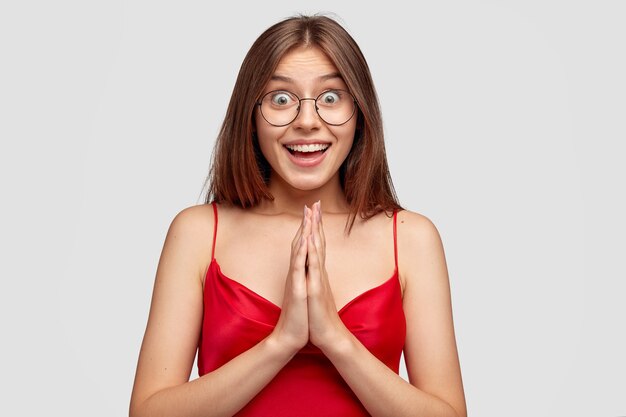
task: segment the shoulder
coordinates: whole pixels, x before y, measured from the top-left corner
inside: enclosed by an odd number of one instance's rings
[[[206,237],[207,231],[212,235],[216,220],[216,213],[218,222],[226,217],[229,217],[241,210],[236,207],[224,204],[216,203],[216,211],[211,203],[192,206],[183,209],[176,214],[173,219],[170,226],[170,230],[181,233],[190,237],[197,236]]]
[[[242,210],[237,207],[219,203],[216,203],[216,209],[214,209],[213,204],[202,204],[188,207],[183,209],[176,214],[170,224],[167,237],[167,240],[174,240],[185,246],[189,249],[202,254],[209,253],[209,263],[213,244],[213,237],[215,229],[224,225],[224,221],[232,221],[232,217],[237,218]]]
[[[215,222],[214,219],[213,208],[211,204],[203,204],[188,207],[181,210],[175,215],[169,227],[168,234],[183,237],[189,239],[201,236],[206,237],[206,231],[212,231]]]
[[[164,252],[170,257],[183,260],[193,265],[197,268],[199,274],[202,274],[210,262],[213,240],[213,232],[215,225],[213,209],[212,204],[202,204],[184,208],[177,213],[173,218],[169,226],[164,246]]]
[[[403,240],[406,245],[411,248],[415,248],[419,246],[425,246],[441,243],[441,238],[437,228],[431,219],[424,215],[419,213],[407,210],[398,211],[397,218],[397,222],[398,238]]]
[[[403,210],[397,213],[397,231],[399,266],[400,271],[409,286],[411,282],[426,276],[431,276],[433,275],[424,273],[437,264],[440,269],[445,265],[445,258],[442,240],[438,229],[430,218],[422,214],[407,210]]]

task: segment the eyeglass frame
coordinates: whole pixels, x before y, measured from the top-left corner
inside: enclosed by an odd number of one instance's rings
[[[315,98],[300,98],[297,94],[285,89],[279,89],[277,90],[273,90],[266,93],[255,103],[255,106],[259,106],[260,112],[264,120],[271,125],[275,127],[284,127],[294,122],[300,114],[301,106],[301,102],[305,100],[313,100],[316,113],[321,120],[325,123],[332,126],[341,126],[349,122],[354,116],[358,107],[358,102],[352,93],[346,90],[340,89],[329,89],[322,92]],[[343,91],[347,93],[352,97],[354,106],[352,113],[348,119],[344,122],[339,124],[328,123],[319,113],[319,108],[317,105],[317,101],[321,96],[331,91]],[[261,109],[263,99],[268,95],[277,92],[286,92],[295,96],[298,100],[298,104],[297,111],[293,119],[287,123],[278,125],[272,123],[266,118]]]

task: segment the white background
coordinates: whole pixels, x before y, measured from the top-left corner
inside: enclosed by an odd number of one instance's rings
[[[271,24],[296,12],[334,11],[360,45],[370,65],[383,108],[389,163],[402,205],[427,216],[437,225],[444,243],[451,281],[456,331],[469,412],[473,416],[626,416],[626,312],[625,221],[626,2],[413,2],[409,9],[401,2],[351,3],[297,1],[211,4],[206,1],[145,1],[12,1],[0,5],[0,181],[2,200],[0,222],[0,288],[2,416],[126,416],[140,344],[146,323],[155,271],[167,229],[176,212],[199,203],[212,149],[242,59],[255,38]]]

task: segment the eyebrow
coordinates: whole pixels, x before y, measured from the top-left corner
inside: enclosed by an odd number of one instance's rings
[[[330,79],[333,79],[338,78],[343,80],[343,78],[338,72],[334,72],[324,75],[323,75],[317,78],[318,81],[326,81]],[[296,82],[291,78],[283,75],[276,74],[272,75],[272,76],[270,80],[275,81],[281,81],[294,84],[292,83]]]

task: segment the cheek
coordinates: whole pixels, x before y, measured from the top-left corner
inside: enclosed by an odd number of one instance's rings
[[[336,132],[336,136],[340,143],[342,147],[346,147],[349,150],[352,146],[356,132],[356,123],[351,122],[346,126],[342,126],[342,129]]]
[[[281,151],[282,147],[278,143],[285,131],[285,129],[268,125],[261,116],[256,116],[256,135],[260,151],[268,162],[273,163],[277,158],[277,153]]]
[[[273,149],[271,145],[266,137],[263,132],[257,132],[257,138],[259,146],[259,148],[262,154],[268,162],[270,162],[274,160],[273,153]]]

